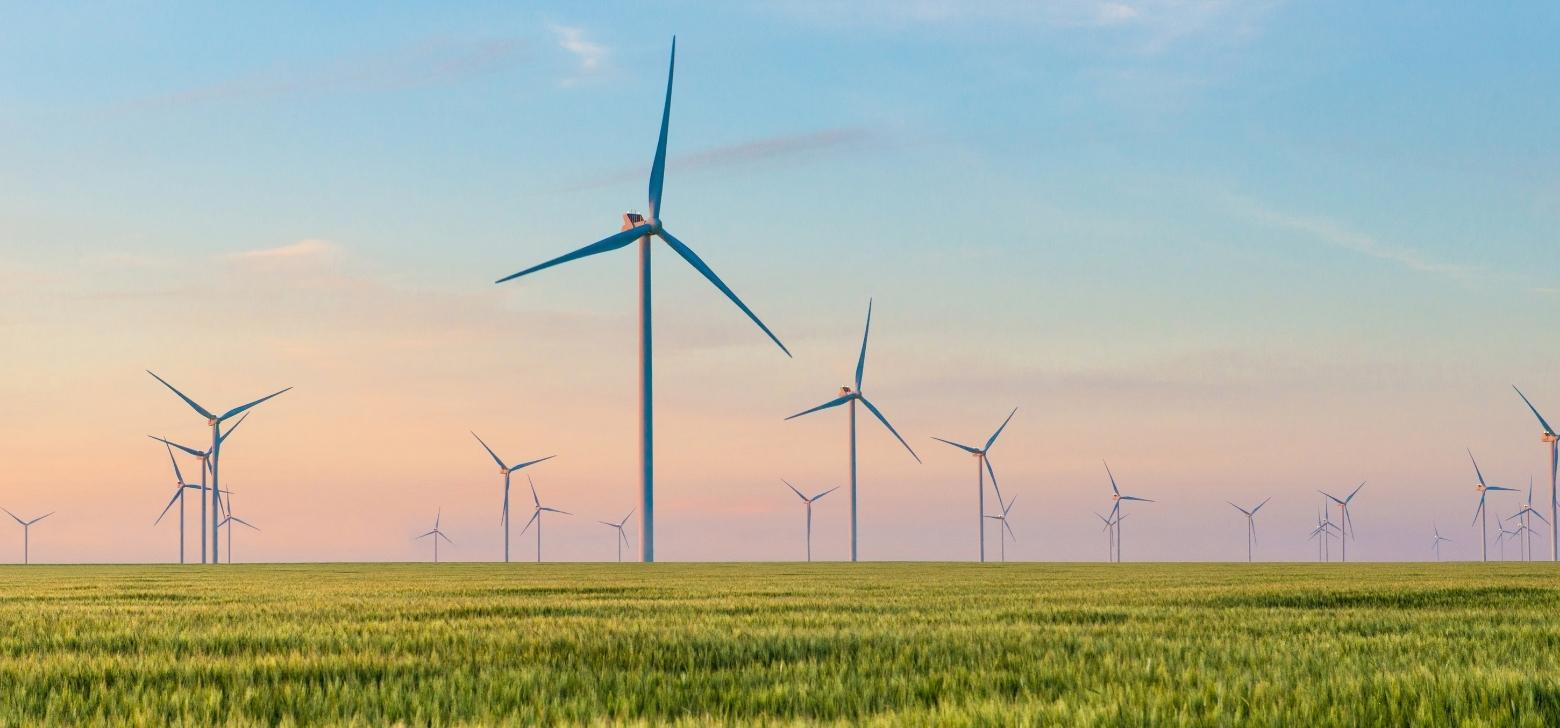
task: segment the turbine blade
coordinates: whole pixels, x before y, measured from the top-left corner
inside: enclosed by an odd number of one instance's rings
[[[950,445],[965,451],[971,454],[978,454],[982,453],[979,449],[934,436],[930,438],[949,445]]]
[[[433,535],[437,532],[431,531],[415,537],[414,536],[413,540],[419,540]]]
[[[238,523],[257,531],[262,530],[257,527],[242,519],[235,516],[229,516],[228,520]]]
[[[159,524],[161,519],[165,516],[173,504],[179,500],[183,493],[183,487],[175,490],[175,495],[170,500],[163,510],[154,522],[154,526]]]
[[[1338,504],[1343,505],[1344,501],[1339,499],[1324,491],[1317,490],[1327,498]]]
[[[150,370],[146,372],[174,393],[188,405],[198,413],[209,420],[218,418],[207,410],[175,388]]]
[[[236,421],[236,422],[218,437],[219,444],[225,442],[228,436],[232,434],[242,423],[249,415],[245,414]]]
[[[1549,523],[1540,513],[1535,510],[1530,511],[1532,516],[1537,518],[1547,526]]]
[[[540,510],[538,510],[533,512],[533,516],[527,522],[519,535],[523,535],[528,531],[529,527],[539,519],[540,515]]]
[[[545,457],[525,462],[514,466],[509,470],[514,471],[522,469],[556,457],[555,455],[551,455]]]
[[[855,387],[858,392],[861,390],[864,373],[864,365],[867,349],[872,313],[872,299],[869,298],[869,304],[864,331],[862,344],[855,373]]]
[[[1119,495],[1119,489],[1107,462],[1103,460],[1102,461],[1107,471],[1113,493],[1114,494]]]
[[[599,524],[611,527],[615,529],[618,527],[618,524],[610,522],[597,520]]]
[[[674,236],[663,228],[657,233],[665,242],[687,262],[703,275],[744,313],[790,358],[791,353],[769,328],[759,319],[693,250],[674,237]]]
[[[883,414],[867,399],[857,393],[863,404],[894,436],[907,450],[918,463],[922,462],[920,458],[889,422]]]
[[[1156,501],[1149,499],[1139,497],[1123,495],[1124,496],[1120,496],[1120,500],[1127,501],[1154,502]]]
[[[1543,417],[1520,389],[1513,386],[1514,388],[1533,413],[1540,423],[1546,434],[1555,435],[1555,431]]]
[[[1516,491],[1517,489],[1512,488],[1508,487],[1496,486],[1487,486],[1486,489],[1488,491]]]
[[[648,187],[649,214],[652,220],[659,220],[663,188],[669,125],[669,117],[672,95],[675,60],[676,40],[674,35],[672,42],[672,47],[669,64],[667,85],[659,136]]]
[[[1002,497],[997,478],[990,460],[989,456],[981,458],[988,474],[991,479],[993,488],[1000,502]]]
[[[1270,497],[1265,499],[1254,508],[1252,509],[1251,514],[1254,515],[1272,498]]]
[[[567,262],[597,254],[623,248],[636,240],[649,234],[649,226],[641,225],[614,234],[601,240],[571,252],[499,279],[494,283],[499,284]]]
[[[808,500],[806,496],[793,485],[789,483],[789,482],[782,478],[782,482],[795,493],[798,497],[804,501]]]
[[[622,528],[619,528],[618,531],[621,542],[626,546],[631,546],[631,542],[627,539],[626,534]]]
[[[453,541],[446,535],[441,531],[436,533],[436,535],[444,540],[447,544],[453,545]]]
[[[785,418],[787,420],[793,419],[822,410],[839,406],[848,402],[856,395],[854,393],[841,396],[822,404],[800,412]]]
[[[1352,499],[1367,483],[1363,481],[1344,499],[1346,503],[1353,500]]]
[[[1251,513],[1230,501],[1225,501],[1237,510],[1249,517]]]
[[[1470,448],[1468,452],[1471,461],[1475,469],[1478,482],[1481,486],[1485,486],[1485,481]]]
[[[829,494],[839,489],[840,486],[836,486],[812,497],[810,500],[812,501],[816,501]]]
[[[1017,407],[1015,407],[997,430],[991,436],[987,441],[983,449],[989,450],[1016,413]]]
[[[1016,535],[1011,528],[1007,519],[1002,519],[1002,525],[1005,530],[1008,537],[1016,544]]]
[[[1485,498],[1482,492],[1472,521],[1470,525],[1477,525],[1480,516],[1483,511],[1485,504]]]
[[[548,507],[542,507],[541,510],[544,511],[573,516],[574,514],[570,512],[565,511],[554,508]]]
[[[11,516],[18,524],[26,526],[28,524],[7,509],[0,507],[0,510],[3,510],[6,514]]]
[[[184,480],[181,472],[172,451],[172,446],[165,443],[165,448],[166,448],[174,471],[176,476],[176,482],[183,484]]]
[[[244,412],[266,401],[289,391],[293,387],[288,387],[251,402],[234,408],[223,414],[220,420],[225,420]]]
[[[537,509],[541,507],[534,485],[534,481],[527,473],[527,478],[531,493],[533,496],[533,502]]]
[[[204,457],[206,453],[204,451],[196,450],[192,448],[172,442],[160,437],[148,435],[148,437],[164,444],[181,450],[194,457]]]
[[[636,511],[638,509],[632,509],[619,524],[620,527],[626,523]]]
[[[470,432],[477,440],[499,467],[501,469],[507,469],[507,466],[501,458],[473,431]]]

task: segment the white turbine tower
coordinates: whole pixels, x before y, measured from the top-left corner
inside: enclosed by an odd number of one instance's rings
[[[841,386],[839,397],[786,418],[790,420],[812,413],[849,403],[849,479],[851,538],[851,561],[858,561],[857,494],[856,404],[859,400],[907,450],[917,462],[921,462],[920,458],[883,415],[862,393],[862,383],[872,312],[872,303],[870,299],[862,345],[855,373],[855,388]]]
[[[1324,491],[1317,491],[1340,507],[1340,522],[1334,526],[1338,531],[1337,535],[1341,545],[1341,561],[1347,562],[1347,540],[1354,537],[1354,529],[1352,525],[1352,519],[1348,508],[1353,499],[1366,483],[1362,482],[1345,498],[1340,499]]]
[[[988,439],[983,447],[978,448],[937,437],[933,439],[960,449],[974,456],[977,463],[977,494],[978,514],[982,517],[978,519],[978,553],[980,562],[985,562],[984,523],[986,519],[984,507],[984,479],[987,473],[991,475],[992,484],[1000,504],[1001,495],[995,474],[988,457],[989,451],[999,436],[1016,413],[1016,406],[1004,421]]]
[[[1110,515],[1115,522],[1115,536],[1116,558],[1119,563],[1122,559],[1121,536],[1120,522],[1124,517],[1121,504],[1126,501],[1156,502],[1150,499],[1127,495],[1121,493],[1107,462],[1102,460],[1108,475],[1112,491],[1112,498],[1113,504]]]
[[[186,556],[185,541],[186,530],[185,523],[185,491],[190,490],[200,490],[201,486],[185,482],[172,450],[172,446],[164,441],[175,476],[175,483],[176,489],[174,495],[154,522],[155,527],[177,501],[180,508],[179,517],[179,551],[178,562],[184,565]]]
[[[453,546],[453,541],[448,538],[440,528],[440,523],[442,515],[442,508],[436,512],[436,519],[433,529],[416,537],[412,540],[420,540],[424,538],[432,538],[433,544],[433,562],[438,564],[439,558],[438,541],[442,539]]]
[[[209,551],[207,550],[209,521],[205,518],[207,511],[207,477],[210,471],[210,463],[209,450],[200,450],[168,440],[162,437],[148,435],[149,438],[185,452],[196,459],[200,466],[200,484],[190,484],[200,491],[198,499],[201,508],[200,515],[200,563],[207,563]],[[248,415],[246,414],[239,418],[221,434],[219,439],[223,442],[246,420]],[[181,498],[181,521],[183,505]]]
[[[17,523],[23,527],[24,533],[24,565],[30,564],[30,527],[34,524],[54,514],[54,511],[30,520],[24,520],[8,510],[0,507],[0,509],[13,518]]]
[[[537,532],[536,537],[537,543],[536,560],[539,564],[542,560],[542,530],[541,513],[549,512],[572,516],[572,513],[544,506],[539,501],[534,484],[529,475],[527,475],[528,483],[533,496],[534,508],[533,515],[522,530],[521,536],[535,523]]]
[[[499,467],[504,482],[501,518],[504,535],[504,543],[503,556],[506,563],[510,562],[510,532],[509,499],[512,473],[536,464],[553,458],[553,455],[508,466],[476,433],[472,432],[474,436]]]
[[[1243,514],[1248,524],[1247,532],[1248,552],[1248,563],[1251,563],[1253,559],[1253,550],[1256,540],[1256,531],[1254,523],[1254,518],[1256,514],[1270,499],[1269,497],[1249,510],[1241,507],[1231,502],[1227,501],[1227,503]]]
[[[786,480],[782,479],[783,483],[793,491],[805,504],[806,518],[806,557],[808,562],[812,562],[811,553],[811,539],[812,509],[813,503],[837,489],[839,486],[834,487],[810,497],[805,495]]]
[[[997,495],[1001,513],[997,515],[987,515],[983,517],[1000,522],[999,537],[999,557],[1001,562],[1005,563],[1005,547],[1006,539],[1011,538],[1016,544],[1016,539],[1009,522],[1009,514],[1013,505],[1016,501],[1016,495],[1004,505],[999,491]]]
[[[1485,505],[1488,492],[1495,491],[1514,491],[1514,488],[1487,485],[1480,469],[1470,450],[1469,455],[1477,476],[1477,482],[1474,486],[1479,495],[1479,500],[1474,517],[1474,522],[1479,524],[1481,528],[1481,552],[1483,561],[1487,561],[1487,547],[1488,543],[1486,510]],[[1496,525],[1500,528],[1499,518]]]
[[[148,373],[170,390],[206,420],[212,434],[212,446],[209,452],[210,483],[213,501],[210,513],[211,527],[211,563],[218,563],[216,532],[218,527],[219,491],[219,475],[221,440],[220,426],[222,422],[239,415],[254,407],[291,389],[289,387],[243,405],[231,409],[220,415],[216,415],[201,406],[148,369]]]
[[[1432,549],[1435,554],[1437,562],[1441,562],[1441,556],[1439,550],[1441,542],[1451,542],[1452,540],[1439,534],[1438,527],[1433,527],[1434,535],[1434,539],[1432,543]]]
[[[640,388],[641,426],[640,431],[641,479],[641,556],[644,562],[654,562],[653,447],[651,329],[651,237],[658,237],[719,290],[790,357],[790,352],[759,318],[736,295],[695,252],[664,228],[661,219],[663,189],[676,43],[674,37],[659,136],[648,185],[648,219],[632,213],[625,214],[622,231],[592,244],[498,280],[501,283],[570,261],[622,248],[635,242],[639,242]]]
[[[1514,387],[1519,395],[1537,419],[1542,429],[1541,440],[1549,445],[1551,465],[1551,516],[1549,521],[1553,559],[1560,562],[1560,492],[1556,491],[1560,483],[1560,445],[1560,437],[1522,392]]]
[[[626,536],[625,529],[627,520],[633,515],[634,511],[632,510],[619,522],[597,521],[601,524],[615,529],[617,538],[614,540],[617,547],[617,558],[618,562],[622,562],[622,547],[626,545],[632,546]]]

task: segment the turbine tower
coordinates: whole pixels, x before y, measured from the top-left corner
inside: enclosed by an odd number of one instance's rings
[[[988,454],[990,449],[1016,412],[1016,406],[1004,421],[988,439],[983,447],[977,448],[937,437],[933,439],[963,450],[975,457],[977,464],[978,515],[978,526],[979,562],[985,562],[984,526],[986,518],[984,508],[984,479],[987,473],[991,475],[992,484],[1000,504],[1001,496],[994,470],[990,464]]]
[[[52,515],[52,512],[46,514],[30,520],[24,520],[18,517],[7,509],[1,508],[0,509],[13,518],[17,523],[23,527],[24,533],[24,565],[30,564],[30,526]]]
[[[1102,531],[1107,533],[1108,554],[1107,559],[1108,563],[1113,563],[1116,561],[1115,550],[1115,535],[1114,531],[1117,521],[1094,511],[1094,515],[1103,523]]]
[[[1341,561],[1347,562],[1347,540],[1354,537],[1354,530],[1351,517],[1348,508],[1351,501],[1366,483],[1362,482],[1346,498],[1340,499],[1324,491],[1317,491],[1340,507],[1340,523],[1335,525],[1341,546]]]
[[[472,431],[473,435],[497,464],[504,481],[502,511],[501,518],[504,534],[504,549],[503,554],[505,563],[510,562],[510,532],[509,499],[511,480],[511,474],[522,469],[553,458],[553,455],[513,465],[508,465],[478,436]]]
[[[830,493],[838,489],[838,486],[834,487],[810,497],[805,495],[786,480],[782,479],[783,483],[793,491],[805,503],[806,519],[806,553],[807,561],[811,563],[811,539],[812,509],[813,503]]]
[[[186,534],[185,517],[185,490],[198,489],[202,486],[185,482],[172,450],[172,446],[164,441],[175,476],[175,483],[176,489],[174,495],[154,522],[155,527],[177,501],[179,505],[179,551],[178,562],[184,565],[186,556],[185,539]]]
[[[651,237],[657,237],[701,274],[745,314],[789,357],[790,353],[780,341],[695,252],[663,227],[661,215],[673,73],[675,68],[675,40],[674,36],[659,137],[648,185],[648,218],[626,212],[622,231],[592,244],[500,279],[495,283],[503,283],[560,264],[639,243],[640,387],[641,426],[640,431],[641,477],[641,557],[644,562],[654,562],[653,437],[651,275]]]
[[[453,545],[453,541],[448,538],[440,529],[440,522],[442,515],[442,508],[436,512],[436,519],[433,529],[421,535],[414,537],[415,540],[432,537],[433,541],[433,563],[439,563],[438,546],[439,538]]]
[[[182,451],[197,459],[200,464],[200,484],[191,486],[200,489],[199,503],[201,508],[200,529],[200,563],[206,563],[208,554],[207,547],[207,538],[208,522],[206,518],[206,511],[207,476],[209,472],[209,450],[199,450],[155,436],[147,435],[152,439]],[[245,413],[219,436],[223,443],[248,417]],[[181,520],[183,506],[181,498]]]
[[[1122,495],[1107,462],[1102,460],[1107,471],[1112,491],[1113,506],[1110,513],[1111,517],[1115,522],[1115,542],[1117,563],[1122,560],[1121,535],[1120,521],[1124,518],[1122,511],[1122,503],[1126,501],[1156,502],[1150,499],[1127,495]]]
[[[573,516],[572,513],[541,505],[532,480],[528,473],[527,478],[533,498],[535,508],[532,517],[522,530],[522,535],[528,530],[533,523],[536,525],[537,531],[536,537],[537,541],[536,560],[539,564],[542,559],[542,552],[541,513],[550,512]]]
[[[1441,542],[1451,542],[1452,540],[1439,534],[1438,527],[1433,527],[1434,535],[1434,539],[1432,543],[1432,548],[1435,554],[1437,562],[1441,562],[1441,556],[1439,550]]]
[[[1557,478],[1560,474],[1560,437],[1523,393],[1514,386],[1518,394],[1536,417],[1542,429],[1541,440],[1549,445],[1551,465],[1551,514],[1550,521],[1552,556],[1554,560],[1560,561],[1560,496],[1557,492]]]
[[[1247,533],[1248,549],[1248,563],[1251,563],[1253,559],[1253,548],[1256,541],[1256,531],[1254,523],[1254,518],[1256,514],[1270,499],[1269,497],[1249,510],[1241,507],[1231,502],[1226,502],[1244,515],[1248,523]]]
[[[920,458],[883,415],[862,393],[862,384],[872,311],[872,303],[870,299],[861,349],[855,373],[855,389],[843,385],[837,398],[785,418],[789,420],[849,403],[849,466],[851,541],[851,562],[858,561],[857,489],[856,405],[858,401],[883,424],[914,458],[917,463],[921,462]]]
[[[1016,496],[1003,505],[1000,492],[997,495],[1001,513],[997,515],[985,515],[986,518],[999,521],[1001,525],[999,532],[999,545],[1000,561],[1005,563],[1005,548],[1006,538],[1011,538],[1016,542],[1016,538],[1010,526],[1008,517],[1011,509],[1016,500]]]
[[[1469,455],[1476,473],[1477,481],[1475,488],[1479,495],[1479,500],[1473,520],[1481,526],[1481,553],[1483,561],[1487,561],[1487,547],[1488,543],[1487,528],[1487,520],[1485,503],[1488,492],[1493,491],[1514,491],[1514,488],[1487,485],[1480,469],[1470,450]],[[1496,525],[1501,528],[1499,518]]]
[[[218,563],[218,546],[216,535],[218,526],[219,492],[219,474],[221,439],[220,427],[222,422],[239,415],[258,405],[291,389],[289,387],[243,405],[231,409],[219,416],[207,410],[148,369],[148,373],[170,390],[200,415],[205,417],[212,433],[212,446],[209,452],[208,465],[210,470],[212,495],[212,504],[210,512],[211,532],[211,563]],[[203,523],[206,516],[203,512]]]
[[[622,546],[630,544],[624,531],[628,519],[633,515],[634,511],[632,510],[619,522],[598,521],[598,523],[616,529],[617,539],[614,540],[617,547],[617,558],[618,562],[622,562]]]

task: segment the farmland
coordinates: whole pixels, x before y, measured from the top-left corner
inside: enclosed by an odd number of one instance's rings
[[[1067,565],[1063,564],[479,564],[0,567],[0,725],[115,723],[265,724],[810,723],[949,724],[1560,725],[1560,571],[1554,564]]]

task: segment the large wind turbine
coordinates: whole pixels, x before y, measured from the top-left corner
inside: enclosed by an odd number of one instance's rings
[[[849,386],[842,386],[838,397],[822,404],[803,411],[786,418],[788,420],[849,403],[849,445],[851,548],[851,561],[858,561],[857,495],[856,405],[858,401],[872,413],[920,464],[920,458],[883,415],[863,394],[862,385],[873,303],[869,300],[865,330],[854,378],[855,386],[854,390]]]
[[[812,509],[813,503],[830,493],[838,489],[838,486],[834,487],[810,497],[805,495],[786,480],[782,479],[783,483],[793,491],[805,504],[806,518],[806,551],[807,561],[811,562],[811,535]]]
[[[512,473],[533,465],[553,458],[553,455],[513,465],[508,465],[478,436],[472,431],[473,435],[492,458],[498,465],[504,480],[502,512],[501,519],[504,532],[504,562],[510,562],[510,532],[509,497]]]
[[[978,513],[981,517],[978,522],[979,561],[984,562],[985,558],[984,529],[985,514],[984,507],[984,476],[989,472],[1000,503],[1001,497],[995,474],[988,457],[989,450],[1016,412],[1016,406],[1004,421],[988,439],[983,447],[977,448],[937,437],[933,439],[963,450],[976,458],[977,470]]]
[[[1248,563],[1252,562],[1253,558],[1253,549],[1256,539],[1256,531],[1254,523],[1254,518],[1256,514],[1270,499],[1269,497],[1249,510],[1241,507],[1231,502],[1226,502],[1244,515],[1248,523],[1247,533],[1248,539]]]
[[[1532,499],[1533,483],[1530,475],[1530,483],[1525,502],[1516,514],[1510,518],[1521,518],[1521,523],[1525,531],[1525,540],[1528,560],[1532,560],[1532,535],[1534,531],[1530,524],[1530,517],[1536,517],[1547,526],[1550,522],[1532,507]]]
[[[674,37],[659,137],[648,184],[648,217],[626,212],[622,231],[592,244],[500,279],[498,284],[577,259],[622,248],[639,241],[640,385],[641,425],[640,438],[641,470],[641,555],[644,562],[654,562],[653,442],[652,392],[651,237],[658,237],[718,289],[745,314],[789,357],[790,352],[759,318],[738,297],[697,254],[663,227],[661,215],[673,73],[675,66],[675,41]]]
[[[1469,449],[1469,455],[1476,473],[1477,481],[1475,488],[1479,495],[1479,500],[1474,519],[1481,527],[1481,548],[1482,560],[1487,561],[1487,547],[1488,541],[1485,503],[1488,491],[1514,491],[1514,488],[1487,485],[1477,463]],[[1498,520],[1498,529],[1501,522]]]
[[[436,514],[436,519],[433,529],[421,535],[414,537],[413,541],[425,538],[432,537],[433,541],[433,559],[434,563],[439,563],[438,548],[438,541],[442,538],[448,543],[453,544],[453,541],[448,538],[440,529],[440,522],[442,515],[442,508]]]
[[[218,498],[221,437],[220,429],[221,423],[291,389],[289,387],[243,405],[230,409],[219,416],[204,408],[149,370],[148,373],[169,389],[194,410],[206,419],[212,433],[212,446],[209,452],[208,466],[210,470],[212,495],[212,506],[210,510],[211,530],[211,563],[218,563],[218,545],[216,537],[219,503]]]
[[[172,450],[172,446],[164,441],[175,476],[176,489],[174,495],[154,522],[155,527],[177,501],[180,507],[179,524],[179,563],[184,565],[186,556],[185,541],[185,490],[200,489],[201,486],[184,482],[183,477]]]
[[[1451,542],[1452,540],[1439,534],[1438,527],[1433,527],[1434,535],[1434,539],[1432,543],[1432,548],[1435,554],[1437,562],[1441,562],[1441,556],[1439,550],[1441,542]]]
[[[1013,532],[1009,523],[1009,514],[1013,505],[1016,501],[1016,496],[1003,505],[1000,493],[997,493],[998,501],[1001,508],[1001,513],[997,515],[985,515],[984,517],[1001,522],[999,533],[999,545],[1000,561],[1005,563],[1005,539],[1011,537],[1016,543],[1016,536]]]
[[[1112,491],[1113,506],[1111,510],[1111,516],[1116,522],[1115,530],[1116,552],[1116,558],[1119,563],[1122,559],[1121,536],[1120,520],[1124,517],[1121,508],[1122,501],[1156,502],[1154,500],[1128,495],[1122,495],[1107,462],[1102,460],[1107,471]]]
[[[1560,476],[1560,437],[1522,392],[1514,387],[1519,395],[1534,414],[1542,428],[1541,440],[1549,445],[1551,458],[1551,515],[1550,520],[1552,555],[1554,560],[1560,561],[1560,497],[1557,492],[1557,476]]]
[[[617,537],[615,541],[617,548],[617,561],[622,562],[622,547],[625,545],[630,545],[628,540],[624,531],[627,520],[633,515],[634,511],[632,510],[619,522],[598,521],[597,522],[615,529]]]
[[[542,559],[541,513],[550,512],[566,515],[573,515],[572,513],[549,507],[543,506],[540,502],[533,482],[528,474],[527,476],[533,498],[534,508],[533,515],[522,530],[522,536],[530,527],[534,523],[537,529],[536,539],[537,539],[536,560],[539,564]]]
[[[207,532],[209,523],[205,517],[207,504],[205,496],[208,490],[207,483],[207,476],[210,470],[209,450],[198,450],[157,436],[147,435],[152,439],[185,452],[195,458],[200,464],[200,482],[197,487],[200,491],[199,503],[201,508],[200,529],[200,563],[206,563],[208,554],[207,548]],[[246,420],[248,415],[244,414],[221,434],[219,439],[223,442]],[[181,521],[183,506],[181,498]]]
[[[53,512],[28,520],[24,520],[18,517],[7,509],[1,508],[7,515],[10,515],[24,530],[24,565],[30,563],[30,526],[50,516]]]
[[[1341,547],[1341,561],[1347,562],[1347,540],[1354,537],[1354,530],[1348,507],[1352,500],[1366,483],[1362,482],[1346,498],[1340,499],[1324,491],[1317,491],[1340,507],[1340,522],[1336,526]]]

